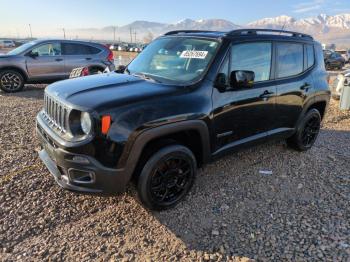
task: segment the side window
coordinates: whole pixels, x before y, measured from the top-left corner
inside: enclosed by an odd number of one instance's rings
[[[307,68],[309,68],[313,66],[315,62],[314,48],[313,45],[306,45],[306,49],[307,63]]]
[[[292,43],[278,43],[277,46],[277,78],[281,78],[298,75],[299,74],[303,72],[304,57],[303,56],[303,46],[302,44]]]
[[[272,44],[267,42],[261,42],[257,43],[245,43],[241,44],[233,45],[231,49],[231,71],[244,70],[253,71],[255,74],[255,82],[265,81],[270,79],[271,66],[272,54]]]
[[[61,47],[59,43],[47,43],[49,44],[44,44],[37,47],[31,50],[32,53],[37,53],[39,57],[40,56],[60,56],[61,54]]]
[[[98,48],[93,47],[91,46],[87,46],[89,50],[89,53],[92,54],[97,54],[101,52],[102,51]]]
[[[100,50],[96,48],[87,45],[72,43],[63,43],[63,54],[66,55],[84,55],[95,54],[99,52],[100,52]]]

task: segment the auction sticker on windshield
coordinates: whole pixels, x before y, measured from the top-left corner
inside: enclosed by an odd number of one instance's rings
[[[208,51],[198,51],[190,50],[186,50],[181,53],[180,58],[188,58],[201,59],[205,59],[208,53]]]

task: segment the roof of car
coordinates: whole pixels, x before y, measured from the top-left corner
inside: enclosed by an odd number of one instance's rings
[[[44,42],[57,41],[67,42],[78,43],[95,44],[99,44],[100,45],[99,43],[87,41],[78,40],[74,40],[60,39],[36,39],[38,40],[34,40],[31,42],[40,43]]]
[[[254,37],[262,36],[262,37],[266,36],[270,37],[288,39],[309,40],[313,41],[313,36],[302,33],[290,31],[283,30],[269,29],[253,29],[249,28],[247,29],[239,29],[226,32],[221,31],[193,30],[181,30],[171,31],[165,34],[165,36],[184,35],[189,36],[193,36],[211,38],[237,37]]]

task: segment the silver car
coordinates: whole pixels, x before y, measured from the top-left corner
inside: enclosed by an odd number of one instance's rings
[[[36,40],[25,44],[11,51],[4,55],[0,55],[0,88],[6,92],[16,92],[21,90],[25,83],[48,83],[69,78],[70,73],[74,68],[87,66],[97,72],[103,72],[107,66],[112,72],[115,68],[113,54],[105,45],[88,42],[64,40]]]

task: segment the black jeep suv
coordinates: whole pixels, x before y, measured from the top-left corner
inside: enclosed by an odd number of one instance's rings
[[[122,71],[61,81],[48,86],[45,91],[44,107],[37,117],[37,132],[43,147],[39,155],[60,186],[71,190],[100,193],[121,192],[132,178],[136,183],[140,201],[151,209],[163,209],[175,205],[188,193],[194,181],[197,167],[235,149],[271,138],[285,138],[289,146],[300,151],[309,150],[316,140],[330,97],[321,45],[310,36],[293,32],[272,30],[248,29],[229,32],[194,31],[171,31],[153,42]]]

